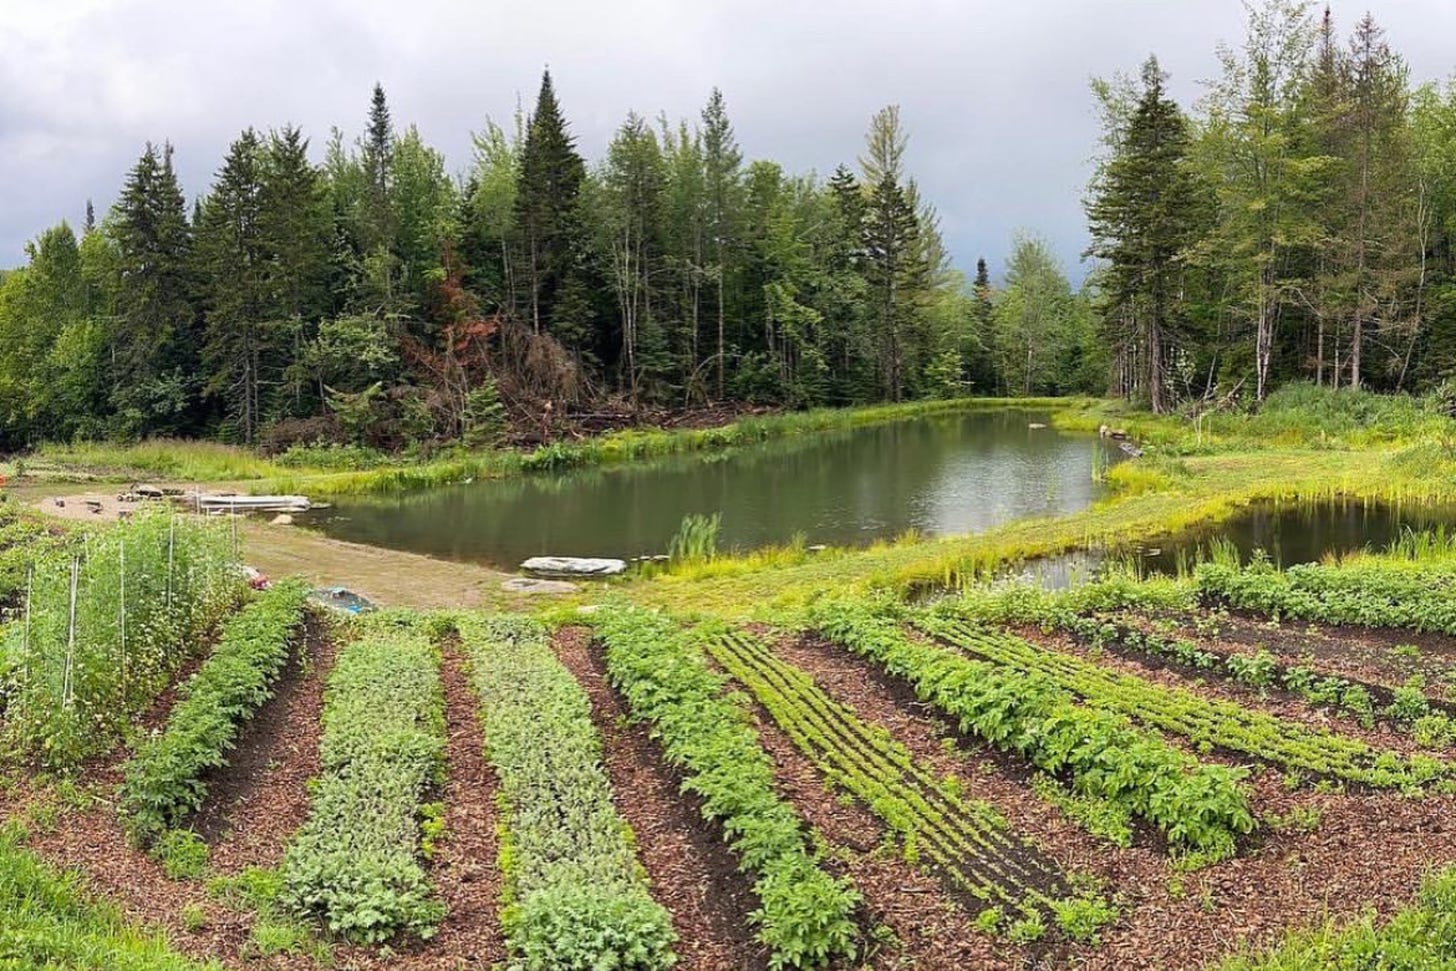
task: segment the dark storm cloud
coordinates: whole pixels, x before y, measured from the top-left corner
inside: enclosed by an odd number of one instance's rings
[[[542,65],[549,64],[583,152],[595,159],[627,111],[694,118],[712,85],[723,87],[745,154],[823,173],[856,157],[869,114],[886,103],[899,103],[912,135],[908,166],[939,209],[950,249],[963,268],[985,254],[999,271],[1014,231],[1046,235],[1074,274],[1085,239],[1080,200],[1098,130],[1086,84],[1090,76],[1135,70],[1147,53],[1156,52],[1186,105],[1215,70],[1214,43],[1241,35],[1243,10],[1234,0],[1034,0],[962,3],[934,0],[828,3],[782,0],[499,3],[439,0],[236,0],[6,0],[0,35],[0,266],[21,262],[24,241],[62,217],[78,223],[88,196],[103,211],[146,140],[171,139],[189,192],[203,191],[229,142],[243,126],[302,125],[319,153],[332,125],[358,132],[373,81],[385,83],[398,124],[415,123],[458,172],[470,162],[470,134],[489,115],[507,124],[519,97],[532,98]],[[1456,6],[1443,0],[1381,0],[1370,5],[1418,79],[1445,77],[1456,64]],[[1365,8],[1336,6],[1343,29]]]

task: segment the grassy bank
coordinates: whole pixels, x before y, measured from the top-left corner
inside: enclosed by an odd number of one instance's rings
[[[934,539],[912,536],[866,548],[812,552],[800,547],[788,547],[688,564],[637,586],[635,595],[646,601],[682,608],[695,607],[739,616],[767,605],[796,609],[832,589],[888,590],[903,594],[927,587],[958,587],[1014,563],[1083,550],[1113,551],[1139,541],[1219,524],[1257,503],[1348,499],[1413,506],[1456,502],[1456,423],[1439,412],[1435,402],[1296,386],[1273,397],[1258,414],[1220,414],[1198,425],[1185,418],[1148,415],[1111,402],[1067,402],[1052,411],[1052,422],[1065,430],[1095,430],[1103,425],[1126,431],[1147,449],[1143,458],[1117,465],[1106,473],[1112,495],[1085,510],[1064,516],[1022,519],[978,534]]]
[[[125,482],[140,479],[242,483],[255,493],[300,493],[319,496],[392,492],[524,474],[621,463],[695,452],[713,452],[785,438],[960,411],[1011,406],[1044,410],[1089,409],[1092,399],[984,399],[913,402],[842,409],[825,409],[752,417],[716,427],[666,430],[655,428],[629,429],[571,442],[558,442],[528,450],[448,450],[423,461],[356,450],[325,448],[293,451],[279,458],[266,458],[243,448],[213,442],[160,439],[131,444],[89,443],[44,446],[10,466],[11,471],[37,478]]]

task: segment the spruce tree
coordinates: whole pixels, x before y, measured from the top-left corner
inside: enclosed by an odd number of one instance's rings
[[[114,211],[112,225],[117,251],[117,315],[111,338],[112,377],[110,394],[124,433],[134,434],[182,431],[195,401],[197,346],[190,269],[191,238],[183,195],[175,174],[170,143],[158,149],[149,143],[128,177]]]
[[[716,293],[716,348],[717,396],[724,398],[727,351],[727,313],[729,284],[735,251],[738,246],[736,216],[742,189],[742,157],[721,90],[715,87],[702,113],[702,136],[705,190],[707,205],[705,217],[705,236],[711,275]]]
[[[517,229],[522,249],[521,274],[525,284],[525,310],[534,333],[554,331],[580,349],[579,321],[558,319],[556,304],[561,290],[576,269],[582,234],[577,200],[586,169],[569,133],[548,71],[544,72],[534,112],[531,116],[522,150],[515,208]]]
[[[1149,57],[1142,70],[1142,93],[1125,132],[1116,141],[1118,152],[1105,167],[1087,208],[1093,242],[1088,253],[1109,262],[1108,295],[1116,310],[1108,316],[1126,313],[1136,322],[1135,344],[1141,349],[1143,389],[1154,412],[1165,412],[1169,406],[1169,349],[1182,316],[1180,301],[1181,255],[1192,242],[1196,221],[1197,194],[1194,179],[1186,164],[1190,144],[1186,121],[1178,107],[1165,92],[1165,77],[1155,57]]]
[[[204,330],[203,360],[207,375],[206,393],[220,397],[228,420],[244,442],[252,443],[263,420],[264,395],[276,387],[282,368],[282,351],[277,336],[280,330],[271,290],[271,254],[265,230],[264,158],[262,140],[249,128],[234,141],[206,201],[197,230],[197,262],[203,284]]]

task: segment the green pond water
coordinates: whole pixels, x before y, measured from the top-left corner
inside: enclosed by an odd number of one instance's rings
[[[1112,451],[1095,437],[1029,427],[1046,416],[1017,409],[943,415],[773,442],[713,455],[682,456],[658,462],[455,486],[395,497],[346,500],[308,515],[305,522],[333,537],[447,558],[510,567],[539,554],[630,557],[663,553],[685,515],[722,513],[720,548],[742,550],[787,542],[800,533],[807,544],[862,545],[915,530],[931,536],[976,532],[1025,515],[1072,513],[1102,495],[1093,478],[1095,455]]]

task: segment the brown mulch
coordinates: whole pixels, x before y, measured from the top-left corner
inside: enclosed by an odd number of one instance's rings
[[[250,720],[228,756],[228,763],[209,780],[208,797],[191,825],[212,846],[212,867],[220,873],[234,874],[249,866],[272,866],[278,862],[288,838],[304,819],[308,808],[307,782],[318,774],[324,685],[338,651],[325,620],[310,614],[306,621],[301,642],[276,687],[275,693]]]
[[[931,757],[925,741],[946,734],[958,740],[951,757],[965,760],[960,776],[976,778],[967,793],[996,805],[1018,831],[1034,834],[1038,845],[1073,871],[1089,872],[1105,880],[1104,893],[1118,905],[1121,915],[1096,947],[1063,944],[1029,962],[1032,967],[1128,971],[1197,968],[1245,945],[1268,946],[1289,930],[1354,917],[1369,905],[1386,917],[1410,900],[1427,870],[1456,863],[1456,797],[1440,795],[1412,798],[1393,793],[1341,794],[1286,790],[1277,771],[1259,772],[1249,780],[1251,806],[1262,821],[1259,835],[1239,856],[1191,874],[1177,874],[1163,854],[1139,843],[1121,850],[1078,830],[1003,772],[997,759],[941,721],[904,686],[838,646],[810,640],[784,641],[775,647],[786,659],[806,668],[839,699],[880,720],[918,756]],[[1313,815],[1318,824],[1308,832],[1288,822],[1296,809]],[[977,776],[976,761],[990,759],[993,769]],[[1006,945],[996,950],[1003,961]]]
[[[489,967],[506,957],[506,947],[498,916],[503,880],[498,866],[497,809],[495,804],[498,782],[484,755],[484,741],[477,715],[478,700],[466,675],[465,661],[458,642],[451,638],[445,644],[442,673],[446,705],[447,749],[447,783],[442,798],[445,804],[446,836],[431,862],[431,879],[448,911],[435,939],[407,959],[382,965],[391,968],[444,969]]]
[[[593,720],[602,737],[604,764],[612,785],[616,805],[636,836],[639,856],[648,873],[654,897],[670,910],[679,939],[676,949],[686,970],[755,969],[767,967],[767,951],[755,941],[748,915],[758,906],[748,878],[738,870],[735,858],[714,826],[701,818],[696,797],[679,791],[680,778],[664,761],[660,748],[642,724],[629,723],[627,706],[609,684],[601,656],[591,649],[589,630],[568,626],[557,633],[553,646],[558,657],[585,690],[591,702]]]

